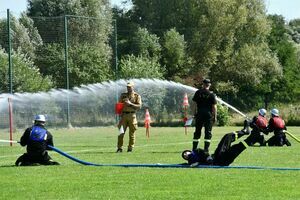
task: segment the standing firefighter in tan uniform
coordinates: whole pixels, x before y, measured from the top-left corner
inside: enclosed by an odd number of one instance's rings
[[[127,152],[132,152],[135,142],[135,132],[137,129],[137,124],[136,111],[140,109],[142,104],[141,100],[141,96],[135,92],[134,91],[134,84],[133,82],[129,82],[128,84],[127,82],[127,93],[122,93],[120,97],[119,102],[123,103],[124,105],[122,112],[121,118],[118,129],[123,130],[125,131],[118,136],[117,153],[122,152],[123,142],[124,136],[128,126],[129,128],[129,142]]]

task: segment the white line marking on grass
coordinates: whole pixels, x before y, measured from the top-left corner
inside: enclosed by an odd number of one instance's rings
[[[64,151],[67,153],[72,153],[89,152],[94,152],[104,150],[113,150],[116,148],[114,147],[101,147],[103,148],[93,149],[88,149],[78,150],[74,150]],[[156,146],[169,146],[181,144],[191,144],[191,142],[178,142],[176,143],[166,143],[156,144],[152,144],[140,145],[134,147],[136,148],[153,147]],[[0,156],[0,158],[4,158],[15,157],[20,156],[20,154],[16,155],[6,155]]]
[[[151,147],[156,146],[168,146],[182,144],[187,144],[191,142],[179,142],[177,143],[172,143],[156,144],[150,144],[135,146],[135,148]],[[105,147],[107,148],[103,147],[105,148],[92,149],[78,150],[74,150],[66,151],[66,153],[73,153],[86,152],[90,152],[102,150],[106,150],[110,149],[114,150],[116,148],[114,147]]]
[[[16,155],[10,155],[0,156],[0,158],[4,158],[15,157],[20,156],[20,154]]]

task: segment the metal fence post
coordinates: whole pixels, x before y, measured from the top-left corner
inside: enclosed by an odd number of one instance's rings
[[[12,52],[11,43],[11,39],[10,22],[10,11],[11,10],[7,9],[7,23],[8,39],[8,61],[9,73],[8,71],[9,75],[8,73],[9,79],[9,93],[12,94],[13,92],[13,87],[12,78],[13,74],[12,69],[12,61],[11,50]]]
[[[68,21],[67,17],[69,17],[65,15],[64,18],[64,34],[65,38],[64,39],[65,61],[66,79],[66,89],[68,90],[67,95],[67,124],[68,128],[72,127],[70,120],[70,109],[69,92],[69,77],[68,60]]]
[[[115,78],[117,81],[119,77],[118,76],[118,54],[117,47],[118,49],[117,40],[117,21],[115,18],[114,23],[114,49],[115,65]],[[116,103],[118,102],[119,94],[118,87],[116,84]],[[118,123],[119,119],[119,115],[116,114],[116,123]]]

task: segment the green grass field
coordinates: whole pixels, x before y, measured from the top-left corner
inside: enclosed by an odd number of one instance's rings
[[[52,158],[62,164],[57,166],[16,167],[12,166],[19,155],[23,153],[25,149],[16,144],[10,148],[8,144],[0,143],[0,165],[1,187],[0,199],[223,199],[300,199],[300,171],[286,171],[247,169],[215,169],[193,168],[138,168],[85,166],[74,162],[54,152],[49,152]],[[115,153],[118,130],[114,127],[85,128],[68,130],[64,129],[50,130],[54,137],[55,146],[73,156],[86,161],[102,164],[113,164],[130,163],[153,164],[157,163],[170,164],[184,163],[181,157],[181,151],[191,148],[193,128],[189,128],[188,135],[184,134],[184,128],[151,128],[150,139],[145,138],[145,129],[141,127],[137,132],[137,138],[136,147],[132,153],[124,152],[120,154]],[[300,168],[300,144],[290,138],[292,147],[251,147],[245,150],[235,161],[231,166],[255,166]],[[225,133],[240,129],[242,127],[213,127],[213,142],[210,149],[213,151],[220,139]],[[300,127],[288,127],[289,131],[300,138]],[[0,132],[0,139],[7,139],[7,134]],[[15,135],[13,139],[18,140],[20,133]],[[125,137],[125,146],[128,141],[128,133]]]

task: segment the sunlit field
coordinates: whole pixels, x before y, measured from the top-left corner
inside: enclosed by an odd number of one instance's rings
[[[0,143],[0,162],[1,188],[0,199],[300,199],[300,171],[296,170],[249,169],[223,168],[219,169],[207,168],[150,168],[142,167],[138,168],[85,166],[68,159],[55,152],[49,152],[50,156],[61,164],[60,166],[49,166],[17,167],[13,166],[15,161],[26,149],[15,144],[11,147],[6,143]],[[181,152],[186,149],[190,149],[192,145],[193,128],[189,128],[186,136],[183,128],[151,128],[149,140],[145,135],[145,130],[142,126],[137,132],[136,147],[132,153],[126,153],[126,147],[122,153],[115,153],[118,131],[115,127],[98,127],[100,128],[50,129],[54,137],[54,143],[57,148],[75,157],[85,161],[101,164],[177,164],[185,162],[181,157]],[[235,161],[231,166],[251,166],[289,168],[300,168],[300,144],[288,136],[292,144],[292,147],[251,147],[245,150]],[[212,153],[220,139],[226,133],[241,129],[241,127],[214,127],[212,144],[210,149]],[[289,131],[300,139],[300,127],[288,127]],[[23,130],[19,130],[14,136],[13,140],[19,140]],[[0,131],[0,139],[8,139],[8,133]],[[128,142],[128,134],[125,134],[125,147]],[[199,147],[204,147],[202,141]]]

